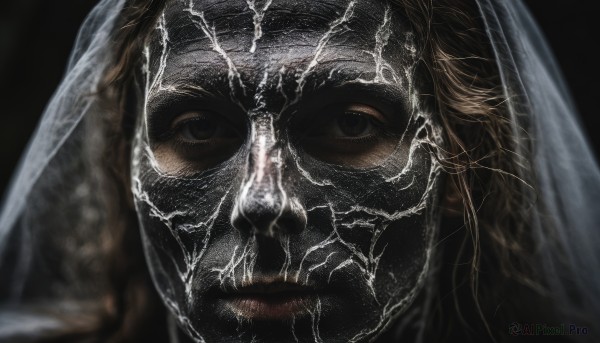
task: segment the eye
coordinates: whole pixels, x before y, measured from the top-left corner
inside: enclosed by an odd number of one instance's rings
[[[183,119],[175,121],[173,125],[175,130],[176,130],[181,138],[186,141],[191,143],[205,141],[212,138],[217,134],[222,134],[224,130],[223,125],[210,116],[202,114],[194,114],[185,115]]]
[[[357,112],[345,112],[337,116],[336,120],[333,123],[331,130],[336,136],[343,137],[360,137],[369,135],[374,129],[372,120],[368,115]]]
[[[171,136],[183,143],[190,144],[208,144],[219,140],[236,138],[240,137],[239,129],[234,127],[233,124],[218,114],[206,111],[193,111],[186,112],[176,117],[171,124],[168,132],[166,133],[167,139]]]
[[[174,117],[166,132],[160,135],[157,143],[153,146],[154,154],[163,171],[174,172],[185,170],[203,170],[214,166],[234,155],[241,145],[243,140],[243,133],[239,126],[234,124],[218,113],[209,111],[188,111]]]
[[[391,154],[399,142],[400,131],[388,118],[389,114],[385,114],[374,107],[369,105],[356,103],[348,103],[344,104],[337,104],[323,108],[307,119],[311,123],[305,131],[300,143],[304,151],[315,158],[330,163],[358,167],[366,167],[375,165]]]

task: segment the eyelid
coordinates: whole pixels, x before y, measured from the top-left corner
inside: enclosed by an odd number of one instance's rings
[[[230,130],[239,136],[244,138],[245,132],[245,121],[234,122],[229,116],[222,113],[209,110],[197,109],[199,110],[188,110],[181,113],[182,114],[175,115],[169,126],[168,132],[172,134],[179,130],[181,126],[189,122],[201,119],[207,119],[217,123],[223,128]]]
[[[200,117],[200,118],[205,117],[214,117],[216,116],[212,113],[205,111],[198,110],[196,111],[187,111],[182,114],[176,116],[172,122],[170,126],[171,129],[175,129],[180,124],[192,119]]]
[[[183,114],[190,113],[206,113],[215,118],[223,119],[226,122],[234,127],[241,132],[244,130],[246,116],[238,107],[232,104],[227,100],[216,97],[211,97],[199,94],[195,95],[174,93],[166,94],[150,98],[147,107],[150,136],[157,137],[161,136],[164,132],[172,129],[175,122],[181,122],[177,119]]]
[[[356,104],[365,106],[369,106],[375,109],[385,117],[385,123],[398,127],[405,126],[408,122],[411,110],[406,91],[395,86],[384,84],[367,84],[353,83],[332,87],[325,86],[309,92],[302,97],[302,101],[294,106],[292,111],[288,112],[291,118],[300,125],[307,120],[311,122],[314,113],[322,113],[324,109],[337,107],[338,112],[341,106],[348,104]]]
[[[374,118],[383,123],[387,122],[386,118],[380,111],[373,107],[365,104],[359,103],[352,103],[344,108],[343,112],[347,112],[363,114],[374,117]]]

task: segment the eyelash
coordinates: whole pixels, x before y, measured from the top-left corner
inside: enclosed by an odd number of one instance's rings
[[[159,134],[158,137],[161,140],[166,140],[171,139],[179,133],[184,127],[184,126],[207,118],[208,116],[204,114],[200,114],[200,115],[180,121],[178,124],[173,127],[169,127],[173,124],[168,123],[169,129],[168,128],[165,132]]]
[[[339,124],[337,121],[341,115],[357,115],[361,116],[367,120],[369,125],[374,129],[375,133],[366,136],[358,137],[337,137],[334,139],[342,140],[350,142],[365,142],[369,139],[376,138],[381,135],[388,135],[392,133],[386,129],[386,124],[375,118],[371,115],[366,113],[355,111],[346,111],[341,113],[328,116],[328,120],[321,122],[324,124],[334,126]],[[311,129],[308,129],[307,132],[311,132]]]
[[[214,145],[214,140],[208,140],[200,142],[192,142],[188,140],[182,139],[179,132],[183,129],[184,125],[192,123],[195,121],[199,120],[199,118],[190,118],[179,123],[174,127],[172,127],[157,136],[159,141],[165,143],[172,144],[173,149],[181,153],[188,153],[198,151],[200,147],[206,149],[207,149]]]
[[[182,139],[176,132],[172,137],[173,142],[176,147],[196,148],[200,146],[207,147],[209,147],[214,144],[214,139],[210,139],[205,141],[196,142],[192,142]]]
[[[339,139],[339,138],[334,141],[330,148],[334,148],[336,145],[336,143],[342,145],[346,148],[356,149],[360,149],[364,147],[368,147],[376,144],[380,141],[380,137],[377,135],[369,135],[371,136],[366,136],[355,138]]]

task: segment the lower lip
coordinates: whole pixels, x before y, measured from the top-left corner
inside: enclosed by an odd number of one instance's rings
[[[282,320],[291,319],[297,316],[305,313],[315,305],[316,295],[311,294],[238,294],[227,299],[228,305],[233,312],[242,317],[247,319],[262,320]]]

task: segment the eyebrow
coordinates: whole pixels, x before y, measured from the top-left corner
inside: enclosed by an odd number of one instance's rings
[[[337,58],[339,59],[324,61],[320,62],[318,67],[306,76],[302,93],[305,94],[321,92],[324,89],[353,88],[357,87],[374,90],[373,92],[385,92],[398,95],[402,94],[405,89],[401,85],[394,83],[390,83],[376,80],[376,71],[372,68],[370,64],[346,58]],[[331,63],[337,63],[338,67],[329,68],[326,66]],[[366,65],[370,68],[364,68],[357,67],[357,65]]]
[[[178,96],[189,96],[189,97],[201,95],[213,97],[216,95],[213,93],[208,91],[196,83],[190,82],[177,81],[172,83],[168,83],[167,86],[163,85],[161,89],[154,93],[149,98],[150,101],[156,98],[160,98],[173,95]]]
[[[216,66],[207,61],[201,69],[196,65],[188,67],[184,66],[177,69],[170,75],[166,75],[161,88],[148,96],[148,108],[157,108],[154,104],[158,104],[158,108],[163,106],[159,104],[183,99],[187,101],[193,99],[213,101],[232,102],[232,96],[227,67],[223,65]],[[374,82],[376,76],[374,66],[367,62],[358,61],[345,57],[321,61],[306,77],[304,81],[304,87],[300,93],[302,98],[331,89],[346,89],[364,88],[364,91],[373,94],[378,94],[382,97],[401,97],[405,91],[400,85],[382,82]],[[300,62],[287,64],[284,69],[273,68],[269,76],[271,89],[276,91],[280,87],[285,90],[285,95],[291,102],[297,96],[295,92],[299,79],[297,75],[305,69],[309,62],[303,60]],[[253,102],[252,98],[260,82],[258,77],[260,73],[256,73],[257,79],[251,81],[247,79],[248,74],[243,72],[245,68],[239,68],[242,80],[251,93],[246,95],[238,94],[237,98],[244,103]]]

